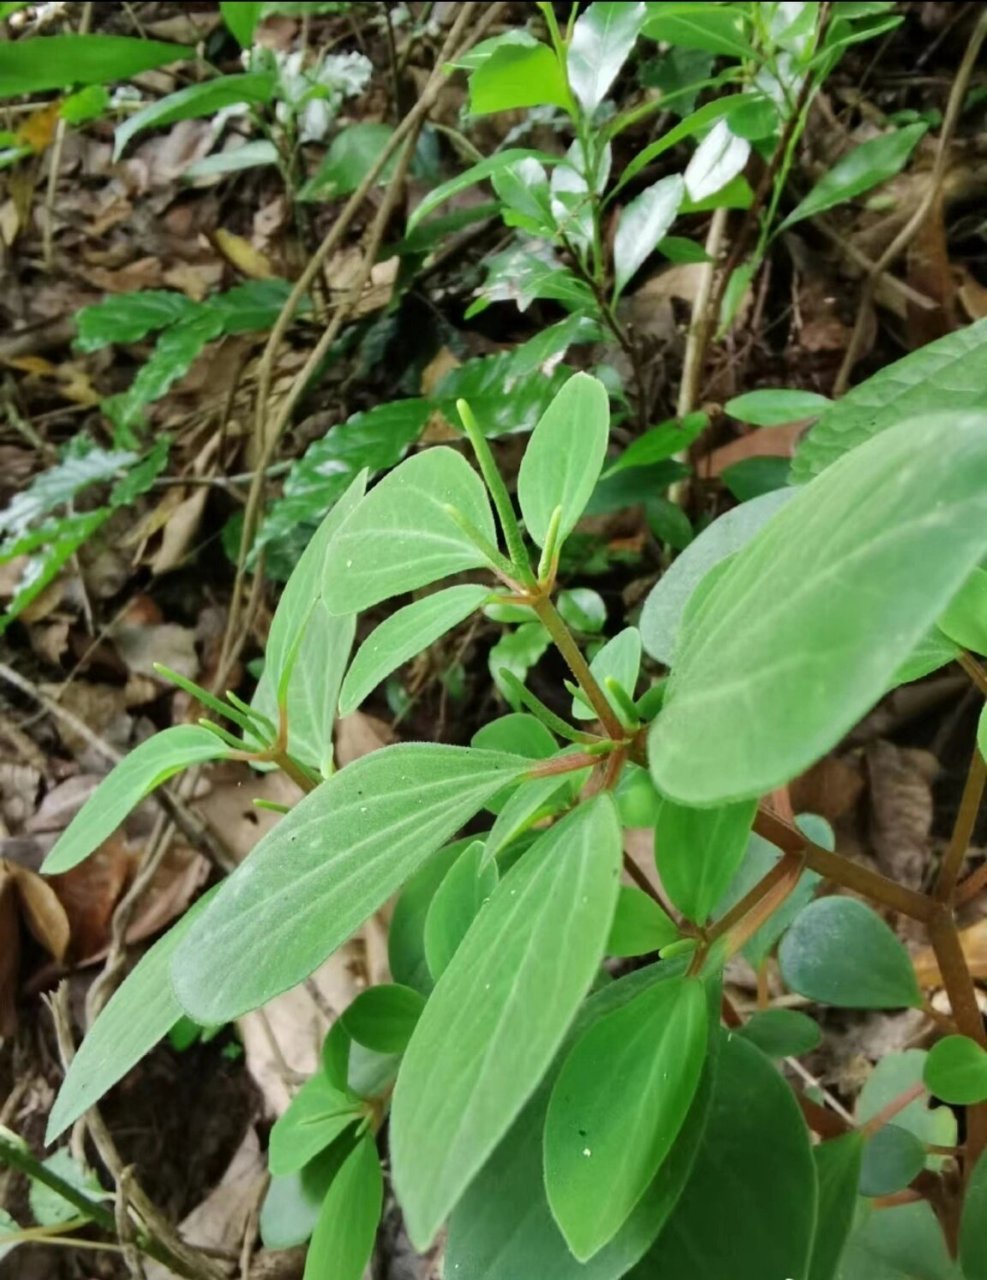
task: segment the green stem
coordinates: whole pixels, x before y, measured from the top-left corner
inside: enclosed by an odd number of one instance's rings
[[[581,744],[591,744],[600,740],[594,736],[575,729],[554,713],[521,682],[514,673],[507,668],[501,668],[500,673],[501,677],[521,703],[554,734],[568,741]]]
[[[467,402],[461,399],[457,401],[457,408],[499,518],[509,554],[515,570],[527,585],[534,585],[530,561],[508,491],[494,459],[488,443]]]
[[[114,1236],[116,1228],[114,1215],[99,1202],[90,1198],[77,1188],[42,1163],[28,1150],[0,1134],[0,1163],[6,1164],[45,1186],[79,1210],[83,1215]]]
[[[526,585],[516,582],[517,567],[501,553],[469,519],[453,505],[446,504],[444,509],[487,560],[493,569],[513,590],[523,594]]]
[[[615,741],[624,741],[627,735],[606,696],[594,676],[566,624],[547,595],[532,599],[531,604],[575,678],[609,738]]]

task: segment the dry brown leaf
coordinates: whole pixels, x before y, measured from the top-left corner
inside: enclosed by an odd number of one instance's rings
[[[358,711],[339,720],[336,729],[336,749],[335,754],[338,767],[342,767],[381,747],[396,741],[396,735],[387,722]]]
[[[909,344],[913,348],[919,348],[953,331],[957,326],[957,288],[950,262],[942,192],[940,190],[929,212],[908,247],[906,258],[908,284],[936,304],[933,308],[920,307],[909,300],[906,309]]]
[[[824,818],[832,825],[853,811],[864,789],[864,781],[859,763],[855,758],[830,755],[825,757],[805,773],[791,783],[789,789],[795,813],[814,813]]]
[[[938,772],[938,762],[931,753],[911,748],[902,748],[887,740],[876,740],[864,750],[870,784],[869,836],[875,858],[881,869],[894,880],[913,888],[921,887],[931,856],[930,839],[933,817],[933,798],[931,784]]]
[[[0,238],[7,247],[13,246],[22,225],[18,208],[14,201],[9,198],[0,203]]]
[[[150,561],[151,572],[157,577],[180,566],[188,555],[198,533],[208,494],[206,486],[199,486],[176,506],[164,527],[161,545]]]
[[[197,263],[178,263],[164,271],[162,279],[165,285],[179,290],[195,301],[201,301],[220,285],[225,268],[220,260]]]
[[[154,664],[159,662],[191,680],[197,677],[199,666],[195,643],[195,634],[192,629],[173,623],[149,625],[127,619],[117,624],[110,632],[114,646],[129,670],[139,675],[156,676]]]
[[[65,685],[43,684],[40,691],[70,711],[94,733],[121,750],[128,746],[131,723],[126,713],[124,689],[113,685],[77,680]],[[79,734],[67,723],[59,721],[59,734],[68,749],[78,756],[91,747],[88,740]]]
[[[105,951],[109,941],[112,916],[131,874],[135,860],[122,835],[113,835],[81,864],[67,872],[51,877],[47,881],[65,912],[71,929],[73,961],[81,964]]]
[[[987,979],[987,918],[959,931],[959,938],[972,978],[983,980]],[[931,989],[943,985],[937,960],[931,947],[925,947],[913,954],[913,963],[920,985],[925,989]]]
[[[2,869],[12,880],[17,892],[22,916],[33,937],[56,960],[60,962],[64,959],[70,941],[71,933],[68,917],[57,895],[49,882],[31,870],[4,860]]]
[[[13,1035],[16,1029],[16,999],[20,958],[20,916],[17,894],[13,879],[4,868],[5,864],[0,864],[0,1037],[6,1038]]]
[[[251,279],[268,279],[275,275],[274,268],[266,255],[257,249],[246,238],[222,228],[217,228],[214,232],[212,238],[217,248],[236,270]]]
[[[196,801],[196,809],[211,828],[222,833],[225,845],[238,861],[246,857],[260,838],[278,823],[280,815],[273,811],[256,807],[254,800],[259,799],[291,807],[301,798],[302,793],[298,786],[280,772],[259,773],[245,764],[225,763],[213,767],[209,774],[211,786],[209,793]]]
[[[20,144],[31,147],[35,153],[42,153],[53,143],[61,111],[61,100],[55,99],[26,117],[16,131],[17,140]]]
[[[987,290],[964,266],[954,268],[959,281],[958,298],[968,318],[973,321],[987,317]]]
[[[99,289],[113,293],[129,293],[145,289],[161,287],[162,279],[162,265],[157,257],[144,257],[117,269],[111,269],[99,266],[92,266],[80,268],[79,274],[89,283]]]

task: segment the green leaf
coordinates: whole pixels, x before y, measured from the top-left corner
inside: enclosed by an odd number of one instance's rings
[[[456,401],[465,399],[487,437],[508,433],[532,431],[553,398],[571,374],[566,367],[556,367],[546,374],[539,369],[525,371],[526,361],[521,347],[495,356],[472,359],[449,371],[439,384],[431,401],[451,423],[460,421]],[[547,330],[538,336],[545,338]]]
[[[936,625],[952,641],[963,648],[982,654],[987,653],[987,570],[976,568],[950,603]]]
[[[51,1227],[66,1223],[80,1216],[80,1209],[57,1193],[54,1189],[39,1181],[32,1180],[29,1189],[29,1201],[32,1215],[40,1227]],[[101,1199],[105,1194],[95,1174],[78,1163],[67,1148],[61,1148],[43,1161],[42,1165],[91,1199]]]
[[[474,116],[525,107],[553,105],[569,110],[571,100],[565,74],[553,49],[541,42],[533,45],[503,44],[469,77],[470,111]]]
[[[519,228],[531,234],[552,238],[556,229],[551,209],[551,197],[548,176],[543,165],[530,157],[492,175],[492,184],[501,204],[499,212],[506,225]]]
[[[413,1242],[424,1248],[508,1128],[544,1074],[594,976],[603,952],[615,904],[621,856],[619,830],[611,798],[603,794],[584,804],[539,838],[504,878],[437,985],[405,1054],[394,1097],[390,1131],[395,1183]]]
[[[440,445],[408,459],[375,486],[342,525],[332,542],[323,588],[328,608],[335,613],[357,612],[390,597],[407,592],[454,573],[486,565],[487,561],[445,509],[452,504],[491,543],[497,543],[491,507],[481,479],[460,454]]]
[[[577,587],[564,590],[560,593],[556,602],[559,613],[570,627],[586,634],[598,634],[603,628],[606,622],[607,612],[605,602],[598,593],[590,589]]]
[[[846,1008],[900,1008],[920,1006],[922,997],[908,953],[886,923],[871,909],[855,899],[833,895],[811,903],[798,916],[782,940],[779,955],[783,979],[791,989],[810,999]]]
[[[686,1277],[739,1280],[785,1280],[806,1274],[815,1223],[816,1203],[815,1171],[806,1126],[789,1087],[767,1058],[740,1036],[724,1037],[710,1116],[689,1180],[670,1219],[641,1265],[629,1273],[630,1280],[682,1280]]]
[[[388,964],[394,980],[428,995],[434,984],[426,962],[424,932],[428,911],[434,895],[451,865],[471,840],[465,839],[449,845],[433,854],[406,884],[395,904],[388,933]]]
[[[227,108],[241,104],[253,104],[262,105],[270,101],[276,84],[272,73],[249,73],[222,77],[186,87],[152,103],[127,118],[115,131],[113,159],[119,159],[130,140],[138,134],[150,128],[159,128],[182,120],[212,115]]]
[[[633,957],[661,950],[679,937],[678,929],[659,904],[640,889],[633,886],[621,885],[615,913],[606,949],[606,954],[618,957]]]
[[[616,714],[621,715],[621,705],[606,688],[605,681],[613,678],[632,700],[639,675],[641,656],[641,638],[637,628],[627,627],[609,640],[597,653],[590,664],[590,670],[603,689]],[[579,695],[573,699],[572,712],[575,719],[593,720],[597,715]]]
[[[761,427],[783,425],[807,418],[816,418],[834,403],[826,397],[809,391],[782,389],[761,389],[732,398],[723,406],[726,412],[740,421]]]
[[[987,1221],[987,1154],[982,1154],[968,1180],[964,1199],[959,1238],[959,1256],[965,1280],[987,1280],[987,1231],[984,1226]]]
[[[621,214],[614,240],[615,294],[621,293],[673,224],[684,195],[683,179],[678,175],[671,175],[660,180],[643,191],[630,202]]]
[[[617,1280],[644,1255],[673,1207],[688,1176],[708,1116],[718,1039],[714,1037],[699,1087],[679,1136],[657,1175],[620,1232],[584,1266],[574,1260],[552,1216],[546,1195],[543,1171],[543,1136],[547,1107],[563,1058],[558,1056],[541,1086],[467,1191],[452,1216],[446,1253],[446,1271],[460,1280],[515,1280],[524,1275],[546,1280]],[[654,983],[679,980],[684,966],[670,962],[640,970],[602,988],[586,1001],[567,1040],[569,1044],[605,1014],[621,1006]],[[714,1025],[719,1012],[710,989],[710,1018]]]
[[[479,608],[490,592],[487,587],[465,584],[447,588],[424,597],[397,611],[376,628],[358,650],[344,680],[340,696],[340,713],[346,715],[356,709],[373,689],[395,670],[415,655],[421,652]]]
[[[649,466],[686,451],[708,425],[708,418],[706,414],[698,412],[686,415],[681,419],[671,419],[649,430],[627,447],[616,461],[609,466],[604,474],[608,476],[629,468]]]
[[[145,407],[163,396],[176,381],[185,374],[208,343],[221,335],[223,328],[221,317],[210,309],[200,308],[196,314],[164,330],[148,360],[144,363],[127,391],[103,401],[103,410],[115,426],[119,438],[130,438],[142,420]]]
[[[864,1144],[863,1134],[851,1132],[838,1138],[817,1144],[813,1149],[818,1189],[818,1207],[816,1228],[807,1280],[835,1280],[842,1251],[852,1226]]]
[[[697,204],[717,195],[742,173],[750,154],[750,143],[732,132],[726,120],[720,120],[713,127],[697,148],[684,173],[684,185],[690,201]]]
[[[864,1083],[855,1106],[855,1117],[859,1125],[865,1125],[903,1094],[922,1083],[927,1053],[916,1049],[884,1055]],[[954,1146],[957,1140],[957,1122],[955,1113],[946,1106],[931,1108],[925,1096],[921,1096],[895,1115],[894,1122],[898,1127],[909,1130],[925,1145]],[[929,1155],[927,1163],[929,1168],[939,1172],[946,1159],[940,1155]]]
[[[362,1137],[331,1182],[312,1236],[305,1262],[304,1280],[361,1280],[372,1254],[382,1208],[383,1186],[380,1164],[373,1138],[368,1134]]]
[[[660,807],[655,833],[656,861],[663,886],[672,902],[690,921],[702,925],[725,893],[744,858],[757,805],[756,799],[709,809],[697,809],[665,799]]]
[[[821,1042],[822,1036],[818,1024],[807,1015],[795,1010],[769,1008],[754,1012],[739,1030],[739,1034],[754,1044],[769,1057],[778,1058],[797,1057],[813,1051]]]
[[[543,547],[556,507],[562,507],[562,516],[558,531],[559,544],[577,523],[589,499],[601,471],[609,437],[609,398],[603,383],[589,375],[579,372],[568,380],[545,411],[534,430],[521,463],[518,480],[518,496],[528,533],[539,547]]]
[[[936,1043],[929,1052],[924,1069],[924,1081],[930,1092],[943,1101],[953,1104],[970,1105],[987,1100],[987,1052],[977,1043],[965,1035],[949,1035]]]
[[[987,341],[987,318],[923,347],[886,367],[850,392],[828,409],[800,444],[792,464],[793,481],[801,484],[822,472],[850,449],[902,422],[906,418],[938,414],[944,404],[952,410],[987,409],[987,388],[982,377]]]
[[[409,743],[383,748],[352,763],[308,794],[255,848],[248,859],[226,881],[177,954],[172,972],[177,994],[188,1015],[207,1025],[229,1021],[303,980],[331,953],[498,789],[530,767],[529,761],[496,753],[425,743]]]
[[[647,10],[643,0],[635,0],[631,3],[615,3],[596,0],[576,20],[567,54],[568,79],[572,92],[587,116],[592,116],[606,96],[632,50],[645,18]]]
[[[750,457],[724,468],[720,477],[723,484],[738,501],[745,502],[768,493],[784,489],[788,486],[791,460],[787,457],[766,455]]]
[[[342,129],[336,134],[316,172],[299,190],[298,199],[305,201],[328,199],[349,194],[358,188],[378,160],[394,134],[393,126],[381,123],[361,122]],[[378,183],[386,183],[394,172],[397,162],[397,152],[383,167],[377,179]]]
[[[573,314],[558,322],[543,329],[508,353],[505,365],[507,377],[511,384],[511,409],[516,414],[514,407],[519,388],[518,381],[534,374],[540,375],[532,386],[546,386],[546,376],[556,372],[558,359],[565,354],[570,346],[588,344],[599,340],[603,331],[593,317],[581,314]],[[526,429],[526,417],[512,424],[512,429]],[[535,416],[534,422],[547,404],[547,398]],[[467,394],[466,398],[476,412],[473,399]],[[484,426],[486,433],[491,434],[486,420]],[[522,381],[520,386],[528,388]]]
[[[646,600],[640,621],[643,645],[649,655],[668,666],[672,666],[684,612],[693,593],[709,572],[748,543],[763,527],[798,491],[792,489],[774,492],[737,507],[721,516],[696,537],[663,575]]]
[[[40,555],[30,555],[22,571],[15,590],[0,621],[0,635],[4,632],[12,621],[53,581],[63,566],[111,515],[111,507],[99,507],[94,510],[56,520],[47,520],[31,533],[14,542],[3,545],[0,563],[10,563],[13,559],[42,548]],[[17,501],[16,497],[8,509],[8,514]]]
[[[871,139],[855,147],[840,159],[816,184],[809,193],[781,223],[779,231],[807,218],[814,217],[865,192],[897,175],[906,164],[916,145],[929,128],[929,123],[922,121]]]
[[[78,126],[102,117],[110,103],[110,95],[104,85],[91,85],[63,99],[59,112],[60,118],[73,125]]]
[[[572,774],[549,776],[532,779],[518,786],[499,810],[496,820],[485,843],[481,863],[486,865],[499,855],[502,850],[524,834],[539,817],[543,817],[565,805],[572,795],[572,778],[579,778],[582,782],[588,775],[588,771],[581,771]]]
[[[578,1040],[565,1059],[551,1097],[545,1127],[545,1174],[549,1203],[573,1253],[581,1262],[590,1258],[617,1233],[647,1189],[672,1146],[685,1119],[697,1087],[705,1058],[707,1030],[706,997],[701,983],[693,978],[655,985],[622,1008],[603,1017]]]
[[[376,985],[361,993],[348,1007],[342,1016],[342,1024],[355,1042],[381,1054],[398,1054],[403,1052],[421,1015],[425,1002],[421,994],[409,987],[394,983]]]
[[[66,88],[74,85],[101,84],[124,80],[157,67],[195,57],[195,50],[188,46],[110,35],[71,35],[38,37],[0,43],[0,99]]]
[[[353,1094],[335,1088],[320,1071],[307,1081],[295,1095],[287,1109],[274,1124],[269,1139],[268,1163],[272,1175],[279,1177],[298,1172],[322,1151],[328,1147],[347,1129],[366,1115],[359,1098]]]
[[[979,482],[987,466],[987,416],[972,413],[913,419],[862,446],[802,490],[735,559],[687,617],[662,712],[648,739],[650,764],[658,788],[682,802],[704,804],[762,794],[797,775],[831,748],[875,701],[980,559],[987,541],[987,488]]]
[[[632,180],[655,159],[675,145],[725,118],[733,108],[749,100],[745,94],[734,94],[725,96],[706,104],[690,114],[658,139],[641,150],[628,164],[615,188],[615,194]]]
[[[255,29],[261,17],[264,6],[261,0],[221,0],[219,7],[224,22],[242,48],[246,49],[251,46]]]
[[[508,170],[528,159],[533,159],[542,165],[559,164],[559,157],[529,149],[508,148],[480,161],[448,181],[431,190],[415,208],[408,220],[409,233],[437,208],[448,200],[473,186]]]
[[[0,533],[4,538],[2,553],[5,559],[35,547],[11,547],[11,539],[18,539],[46,516],[67,506],[92,486],[117,478],[137,460],[137,454],[129,450],[105,450],[94,445],[88,436],[79,434],[62,451],[59,462],[37,475],[27,487],[15,495],[0,514]],[[89,517],[92,512],[85,512],[81,518]]]
[[[893,686],[917,680],[959,658],[960,649],[934,626],[897,670],[892,681]]]
[[[941,1227],[930,1204],[926,1200],[872,1211],[851,1235],[840,1261],[839,1280],[962,1280],[959,1270],[950,1259]]]
[[[279,162],[279,154],[274,143],[264,139],[257,139],[226,151],[216,152],[188,166],[182,174],[183,181],[189,183],[202,178],[213,177],[257,167],[275,165]]]
[[[220,758],[228,754],[228,748],[210,730],[192,725],[178,725],[156,734],[128,753],[95,790],[56,842],[42,865],[44,873],[50,875],[66,871],[81,862],[115,831],[141,800],[179,771],[192,765]]]
[[[317,1222],[328,1189],[346,1157],[353,1150],[352,1131],[347,1131],[297,1173],[272,1177],[260,1212],[259,1227],[262,1241],[267,1249],[288,1249],[302,1244],[310,1238]]]
[[[538,298],[557,301],[570,310],[588,310],[596,307],[590,287],[571,270],[559,262],[550,246],[533,248],[525,241],[485,260],[487,280],[477,292],[478,298],[465,313],[467,320],[482,312],[494,301],[508,301],[514,303],[521,312],[526,311]],[[509,368],[510,357],[508,353],[501,357]]]
[[[861,1195],[872,1197],[891,1195],[907,1187],[925,1166],[925,1150],[923,1145],[911,1131],[893,1124],[885,1124],[871,1137],[864,1147],[859,1190]]]
[[[151,946],[113,994],[86,1034],[68,1069],[49,1116],[45,1140],[49,1145],[91,1107],[170,1031],[182,1016],[182,1010],[172,990],[169,973],[172,958],[180,942],[211,896],[212,891],[205,895]]]
[[[746,38],[743,7],[733,5],[648,3],[648,14],[643,30],[651,38],[681,49],[697,49],[738,59],[757,59],[758,55]]]
[[[17,1237],[21,1229],[19,1225],[6,1210],[0,1209],[0,1262],[20,1244],[28,1242],[17,1238],[7,1240],[7,1237]],[[7,16],[0,7],[0,20]]]
[[[481,909],[496,888],[498,877],[496,863],[485,864],[485,846],[483,840],[476,840],[467,847],[452,866],[434,894],[425,923],[424,938],[425,952],[431,976],[437,981],[448,966]]]

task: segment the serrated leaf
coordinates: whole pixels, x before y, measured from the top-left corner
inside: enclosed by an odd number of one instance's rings
[[[49,1116],[45,1140],[49,1145],[91,1107],[167,1034],[183,1015],[172,988],[169,975],[171,960],[180,941],[211,896],[211,892],[204,896],[149,949],[113,994],[86,1034],[68,1069]]]
[[[635,0],[631,3],[615,3],[596,0],[576,19],[567,53],[568,80],[573,93],[587,116],[591,116],[604,99],[632,50],[647,13],[643,0]]]
[[[630,885],[621,885],[612,926],[606,949],[608,955],[619,957],[633,957],[657,951],[675,941],[679,936],[678,929],[659,904],[640,889]]]
[[[270,101],[275,87],[275,75],[268,73],[248,73],[221,77],[188,86],[154,102],[126,118],[115,131],[113,159],[118,160],[132,137],[150,128],[157,128],[186,119],[210,116],[227,108],[243,104],[263,105]]]
[[[182,293],[166,290],[146,290],[109,296],[99,303],[82,308],[76,315],[77,333],[75,344],[80,351],[90,352],[115,343],[136,343],[153,331],[165,328],[195,314],[199,305]]]
[[[665,236],[674,222],[684,195],[683,178],[678,175],[671,175],[660,180],[644,190],[630,202],[621,214],[614,240],[615,292],[620,293]]]
[[[701,982],[685,978],[655,985],[622,1008],[603,1017],[575,1043],[562,1065],[548,1108],[544,1142],[546,1186],[551,1209],[577,1259],[587,1261],[617,1233],[647,1189],[677,1137],[698,1086],[705,1056],[707,1031],[706,997]]]
[[[150,356],[140,369],[127,391],[111,397],[103,402],[104,411],[113,423],[119,436],[127,439],[142,419],[145,407],[163,396],[177,380],[185,374],[208,343],[221,335],[223,328],[221,317],[210,309],[199,308],[195,314],[165,329],[160,336]]]
[[[709,1120],[689,1180],[670,1219],[642,1263],[629,1274],[629,1280],[683,1280],[684,1276],[737,1280],[784,1280],[805,1275],[815,1226],[816,1196],[815,1171],[806,1127],[789,1087],[766,1057],[739,1036],[724,1037]]]
[[[923,120],[868,140],[853,148],[822,176],[809,193],[781,223],[779,231],[807,218],[814,217],[865,192],[895,176],[903,169],[915,147],[930,126]]]
[[[391,1122],[391,1144],[395,1182],[412,1240],[424,1248],[508,1128],[543,1076],[596,972],[609,929],[617,891],[621,853],[619,831],[611,799],[603,794],[582,805],[536,841],[502,881],[433,992],[406,1053],[395,1090]]]
[[[465,584],[444,589],[422,598],[395,612],[376,628],[358,650],[345,677],[340,696],[340,713],[345,716],[356,709],[373,689],[395,670],[411,658],[423,651],[476,610],[490,593],[488,587]]]
[[[383,748],[350,764],[311,792],[255,847],[249,858],[226,880],[177,953],[172,971],[177,995],[189,1015],[206,1025],[226,1022],[303,980],[328,956],[499,788],[531,767],[528,761],[505,755],[442,745],[412,743]],[[262,951],[266,958],[262,966],[255,959]]]
[[[142,799],[182,769],[228,755],[229,748],[207,729],[192,725],[177,725],[155,734],[126,755],[90,796],[51,849],[43,865],[43,873],[50,875],[66,871],[80,863],[111,835]]]
[[[272,1128],[269,1141],[268,1162],[272,1175],[279,1177],[298,1172],[316,1156],[332,1144],[344,1131],[366,1115],[359,1098],[334,1087],[320,1071],[304,1083],[292,1099],[287,1109],[277,1120]]]
[[[798,774],[831,748],[878,697],[983,555],[987,538],[987,416],[971,413],[912,419],[860,447],[799,492],[737,556],[687,617],[662,711],[649,733],[649,761],[658,789],[685,803],[706,804],[763,794]]]
[[[655,831],[655,854],[661,881],[672,903],[692,922],[703,925],[729,886],[744,858],[757,805],[756,800],[702,809],[681,805],[666,799],[661,803]]]
[[[649,655],[668,666],[672,666],[683,615],[693,593],[707,574],[719,564],[747,544],[761,529],[798,491],[793,489],[773,492],[737,507],[721,516],[698,535],[665,572],[646,600],[639,623],[643,644]]]
[[[952,1104],[970,1105],[987,1100],[987,1052],[975,1041],[964,1035],[948,1035],[933,1045],[926,1059],[923,1078],[930,1092],[943,1101]]]
[[[848,451],[910,417],[939,413],[945,404],[954,410],[987,409],[987,392],[982,375],[987,343],[987,318],[931,343],[887,366],[836,402],[801,441],[792,464],[793,482],[803,483],[822,472]]]
[[[163,65],[194,58],[196,54],[192,47],[113,35],[74,34],[39,37],[0,43],[0,97],[5,98],[67,88],[71,86],[121,81]]]
[[[922,997],[908,953],[892,931],[873,910],[853,898],[834,896],[814,901],[800,913],[782,940],[779,955],[783,977],[790,988],[807,998],[845,1008],[900,1008],[920,1006]]]
[[[483,906],[496,888],[498,877],[496,864],[488,862],[484,865],[484,841],[478,840],[471,843],[457,858],[433,896],[425,922],[424,937],[425,954],[432,978],[437,981],[448,966]]]
[[[324,583],[324,593],[330,612],[354,613],[395,595],[402,594],[451,574],[486,565],[485,559],[446,510],[447,504],[456,507],[490,543],[497,544],[493,517],[483,482],[462,456],[440,445],[408,459],[376,485],[343,524],[333,540]]]
[[[685,170],[684,179],[685,188],[691,201],[699,203],[717,194],[743,171],[750,153],[750,142],[732,133],[727,121],[719,120],[700,144]]]
[[[363,1136],[345,1160],[329,1186],[306,1256],[303,1280],[319,1280],[331,1276],[333,1280],[361,1280],[372,1254],[382,1208],[383,1186],[380,1164],[373,1138],[368,1134]]]

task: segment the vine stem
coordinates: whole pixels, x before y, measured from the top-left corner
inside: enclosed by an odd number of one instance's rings
[[[602,689],[590,669],[572,634],[547,594],[529,598],[529,603],[546,629],[604,728],[608,737],[617,742],[625,740],[627,735]]]
[[[938,902],[951,903],[955,900],[959,875],[969,848],[987,781],[987,764],[975,745],[971,757],[960,805],[956,818],[947,851],[942,863],[934,891],[934,897]]]
[[[707,943],[711,944],[723,936],[729,934],[763,903],[770,902],[769,915],[794,888],[802,869],[802,860],[793,853],[786,853],[738,902],[717,921],[707,934]],[[731,935],[731,952],[738,950],[764,920],[760,917],[758,923],[735,945],[735,938]],[[786,889],[779,902],[775,900],[780,885]]]

